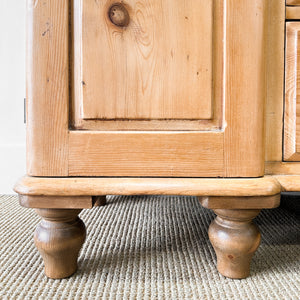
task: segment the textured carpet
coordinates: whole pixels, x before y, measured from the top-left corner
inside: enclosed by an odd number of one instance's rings
[[[242,280],[227,279],[218,273],[215,268],[216,258],[207,236],[207,229],[214,216],[210,211],[202,208],[195,197],[157,196],[108,196],[108,205],[84,211],[80,215],[87,227],[88,235],[79,259],[79,270],[69,279],[57,280],[47,279],[43,273],[43,263],[33,243],[32,235],[39,218],[33,210],[19,207],[16,196],[1,196],[0,204],[0,299],[215,299],[300,299],[300,243],[299,228],[300,222],[296,215],[282,208],[262,212],[255,220],[262,232],[262,243],[255,255],[252,264],[252,272],[249,278]]]

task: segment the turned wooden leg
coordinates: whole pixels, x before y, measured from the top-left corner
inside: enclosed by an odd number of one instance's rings
[[[217,215],[216,219],[212,222],[209,228],[209,238],[213,246],[217,256],[217,267],[219,272],[226,277],[238,279],[247,277],[250,273],[250,265],[251,259],[258,247],[260,243],[261,236],[258,227],[251,221],[259,214],[260,210],[244,209],[213,209]]]
[[[106,205],[106,196],[96,196],[94,197],[93,198],[93,206],[96,207],[102,206]]]
[[[54,279],[67,277],[73,274],[77,268],[77,260],[81,246],[83,245],[86,235],[86,231],[85,226],[81,219],[77,216],[82,209],[36,209],[36,211],[42,218],[42,220],[36,229],[34,237],[35,243],[36,246],[43,258],[45,267],[45,274],[49,277]]]

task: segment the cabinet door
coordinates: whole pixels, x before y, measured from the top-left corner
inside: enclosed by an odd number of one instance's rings
[[[265,1],[261,0],[226,1],[222,0],[169,1],[145,0],[112,1],[96,0],[74,0],[71,6],[67,0],[54,0],[48,3],[35,2],[29,5],[29,44],[30,48],[28,86],[29,151],[28,174],[40,176],[132,176],[201,177],[251,177],[264,175],[263,110],[265,90],[264,55],[266,14]]]
[[[300,161],[300,87],[299,89],[300,81],[300,67],[299,63],[300,55],[300,45],[299,41],[300,35],[300,22],[288,22],[286,25],[286,65],[285,88],[285,103],[284,126],[284,161]]]

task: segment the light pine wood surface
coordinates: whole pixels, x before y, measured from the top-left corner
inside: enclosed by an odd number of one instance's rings
[[[286,69],[284,69],[284,51],[285,19],[300,19],[299,1],[287,0],[287,8],[283,0],[229,0],[161,1],[149,0],[118,2],[99,0],[53,0],[49,1],[28,1],[27,112],[28,175],[20,179],[15,186],[21,205],[35,209],[42,219],[35,232],[35,243],[44,260],[46,275],[51,278],[66,278],[76,271],[78,254],[86,236],[85,226],[78,216],[80,209],[106,205],[106,195],[174,194],[198,196],[202,205],[215,211],[217,216],[209,228],[209,237],[217,255],[218,270],[225,276],[232,278],[244,278],[249,275],[251,259],[260,242],[260,232],[252,221],[261,209],[278,207],[282,191],[300,191],[300,157],[298,83],[299,22],[286,22]],[[284,72],[285,76],[285,100],[283,100]]]
[[[300,5],[300,0],[286,0],[286,5]]]
[[[210,133],[206,132],[146,132],[142,133],[136,132],[98,132],[70,131],[69,160],[69,176],[156,176],[195,177],[199,176],[206,177],[222,176],[223,172],[223,133],[219,132]]]
[[[105,130],[216,130],[222,127],[223,119],[224,45],[224,9],[222,0],[206,1],[198,0],[192,5],[187,1],[175,3],[175,11],[181,6],[186,6],[180,14],[169,13],[164,15],[155,26],[145,26],[153,23],[154,13],[160,6],[130,1],[132,8],[129,13],[140,22],[142,14],[145,19],[141,24],[129,23],[128,27],[121,29],[112,24],[105,14],[109,9],[109,5],[105,4],[97,5],[91,1],[75,1],[73,12],[73,46],[73,81],[71,114],[72,118],[71,123],[74,129]],[[109,85],[105,87],[93,73],[100,75],[101,70],[94,61],[103,60],[107,64],[112,58],[119,67],[105,69],[105,78],[113,76],[114,81],[109,80]],[[135,39],[139,32],[140,25],[146,30],[144,36],[151,36],[151,43],[142,47],[150,51],[149,56],[143,56],[140,50],[142,43],[142,38]],[[84,115],[84,107],[90,106],[91,113],[95,115],[98,109],[91,109],[92,105],[102,110],[108,110],[116,116],[112,117],[93,116],[87,119]],[[97,27],[91,27],[90,17],[108,34],[90,38],[94,33]],[[197,55],[203,52],[202,59],[209,57],[211,70],[200,67]],[[204,25],[206,29],[200,32],[193,29],[186,36],[183,32],[194,27],[196,21]],[[98,41],[103,39],[111,41],[115,47],[104,49]],[[87,80],[82,80],[84,71],[89,74],[96,88],[92,90],[92,85],[87,85]],[[157,34],[156,26],[160,26],[167,38],[162,42],[161,34]],[[105,98],[102,92],[94,93],[100,89],[105,91],[114,90]],[[105,15],[104,19],[97,18],[99,10]],[[209,116],[203,117],[206,107],[209,108]],[[174,6],[174,2],[165,2],[163,6]],[[179,26],[180,30],[171,31],[170,23],[173,27]],[[208,10],[212,12],[203,18],[201,14]],[[205,90],[210,92],[210,97],[203,97]],[[209,38],[209,47],[201,40]],[[84,51],[91,52],[96,46],[98,51],[93,50],[91,55],[86,55]],[[89,26],[90,31],[83,31],[83,26]],[[207,76],[212,78],[206,87]],[[98,57],[90,62],[90,57],[94,55]],[[196,74],[196,81],[188,78]],[[86,13],[95,6],[92,14]],[[139,72],[149,67],[151,71]],[[131,54],[135,51],[139,52],[135,57]],[[180,84],[174,84],[174,80],[180,80]],[[180,64],[186,65],[184,69],[180,68]],[[207,18],[211,20],[207,23],[203,21]],[[88,39],[89,43],[84,43],[83,39]],[[124,94],[117,96],[118,90]],[[150,76],[155,70],[156,76]],[[178,73],[175,67],[182,70]],[[135,81],[131,81],[133,77],[137,77]],[[184,84],[184,80],[188,80],[188,84]],[[146,79],[147,87],[143,86]],[[133,92],[124,93],[129,89]],[[94,47],[88,47],[92,42]],[[111,96],[117,99],[111,101]],[[160,65],[167,65],[163,69]],[[201,10],[202,5],[206,10]],[[195,67],[199,69],[194,72]],[[196,118],[191,116],[197,114]],[[192,59],[191,54],[196,60]]]
[[[82,115],[83,119],[208,119],[212,118],[213,86],[213,32],[213,0],[178,1],[132,0],[126,1],[126,5],[120,4],[128,11],[130,18],[129,25],[122,27],[114,25],[108,17],[109,7],[115,2],[100,0],[76,0],[81,4],[74,4],[81,9],[81,16],[75,21],[80,23],[81,43],[76,43],[74,47],[80,47],[81,53],[74,68],[79,68],[80,75],[74,85],[81,86],[81,93],[77,96],[81,98]]]
[[[300,73],[300,66],[298,62],[300,51],[299,35],[300,29],[300,22],[291,22],[286,24],[286,65],[285,88],[285,103],[284,126],[284,161],[300,161],[300,122],[299,118],[300,108],[299,88],[300,80],[299,71]]]
[[[28,1],[27,18],[27,135],[27,172],[30,175],[49,176],[68,176],[68,127],[69,93],[69,55],[68,51],[69,29],[69,0],[54,0],[52,1],[35,1],[33,6],[32,1]]]
[[[24,176],[15,185],[14,190],[21,195],[67,196],[114,195],[132,195],[151,194],[178,195],[211,196],[272,196],[281,192],[281,187],[277,180],[271,176],[267,176],[260,178],[242,178],[238,179],[210,178],[104,178],[86,178],[82,177],[72,178],[55,178],[33,177]]]
[[[291,175],[300,175],[300,162],[284,162],[278,161],[280,162],[266,162],[265,165],[265,174],[268,175],[287,175],[287,177]]]
[[[200,202],[204,207],[212,209],[268,209],[278,207],[280,203],[280,193],[272,196],[255,196],[241,197],[237,196],[233,197],[215,196],[203,197],[199,197]]]
[[[186,175],[182,161],[187,158],[179,154],[182,148],[187,153],[191,153],[190,144],[185,142],[188,140],[181,140],[180,135],[170,147],[176,156],[177,148],[179,151],[174,162],[174,168],[168,165],[164,172],[160,167],[153,169],[155,165],[159,166],[161,162],[160,158],[163,154],[152,157],[153,167],[149,168],[146,158],[144,166],[140,165],[138,155],[136,166],[121,159],[115,160],[120,157],[119,146],[117,146],[102,157],[102,145],[98,145],[104,133],[71,132],[69,150],[70,156],[69,174],[76,176],[84,175],[91,176],[108,176],[107,166],[111,165],[114,176],[144,176],[158,176],[158,172],[163,176],[202,176],[249,177],[262,176],[264,171],[264,155],[263,112],[265,88],[265,76],[264,45],[266,38],[265,17],[266,7],[263,1],[246,1],[241,5],[228,1],[226,9],[227,13],[225,26],[226,36],[226,81],[224,86],[226,91],[226,102],[224,132],[222,151],[214,138],[216,134],[212,132],[208,132],[211,136],[210,148],[220,149],[223,153],[223,170],[219,169],[221,164],[218,157],[212,160],[207,154],[201,155],[201,159],[195,166],[195,170]],[[147,142],[149,135],[139,131],[141,143],[145,139],[143,148],[148,158],[148,151],[157,152],[156,141],[151,149],[151,144]],[[203,134],[204,143],[201,144],[202,136],[197,147],[197,153],[204,153],[208,150],[206,140],[207,135]],[[131,153],[135,153],[134,144],[125,144],[127,153],[129,153],[128,161],[132,162]],[[112,139],[122,142],[125,134],[116,132]],[[157,133],[157,141],[166,137],[166,133]],[[77,111],[82,111],[82,105],[78,104]],[[97,147],[93,147],[92,139],[97,143]],[[120,165],[120,171],[116,169],[116,164]],[[80,156],[83,150],[85,157]],[[220,86],[223,81],[217,81]],[[239,78],[238,85],[235,78]],[[96,164],[97,168],[92,167]],[[169,159],[172,160],[172,154]]]
[[[298,6],[287,6],[286,9],[286,19],[291,20],[300,20],[300,7]]]
[[[266,40],[266,22],[265,18],[267,9],[265,1],[253,1],[251,0],[243,1],[227,0],[226,33],[226,83],[225,87],[226,99],[225,118],[227,126],[224,133],[224,177],[243,177],[262,176],[264,172],[264,102],[266,89],[265,88],[265,53],[263,50]]]
[[[44,100],[33,106],[34,101],[39,101],[35,95],[28,108],[29,128],[28,156],[28,175],[39,176],[151,176],[250,177],[262,176],[264,172],[264,137],[263,106],[265,90],[265,65],[266,15],[267,7],[263,0],[247,1],[237,5],[234,1],[227,1],[225,9],[221,0],[214,1],[212,6],[206,1],[198,1],[186,8],[192,14],[193,24],[201,21],[193,19],[200,13],[199,8],[213,9],[213,17],[204,16],[210,20],[210,26],[205,24],[204,28],[211,30],[204,35],[211,37],[216,48],[207,48],[219,72],[213,73],[214,95],[216,99],[227,98],[225,111],[213,101],[215,125],[208,125],[206,133],[187,131],[183,134],[171,133],[162,126],[161,132],[156,126],[157,137],[149,140],[150,134],[140,130],[137,142],[138,148],[135,152],[134,139],[129,138],[128,142],[124,141],[124,133],[116,131],[107,131],[112,136],[105,141],[112,141],[113,147],[105,143],[101,144],[101,140],[105,135],[101,132],[82,130],[78,132],[69,131],[68,116],[68,96],[75,96],[77,92],[69,94],[68,75],[74,68],[75,64],[68,65],[68,50],[73,54],[72,59],[81,53],[82,49],[77,52],[68,43],[68,33],[70,28],[83,26],[80,16],[80,5],[75,1],[70,10],[75,12],[70,15],[72,21],[69,28],[68,2],[64,1],[42,6],[40,1],[28,10],[35,12],[30,15],[35,43],[29,40],[32,50],[38,58],[44,60],[43,53],[57,53],[52,57],[56,61],[48,64],[36,63],[29,59],[29,74],[36,72],[39,76],[38,80],[42,80],[47,72],[54,78],[53,84],[38,88],[37,80],[29,76],[31,88],[37,92],[46,91],[50,97],[43,97]],[[40,32],[47,20],[51,20],[51,35],[44,39]],[[74,45],[77,30],[69,41]],[[144,166],[141,162],[143,150],[145,154]],[[162,157],[170,164],[161,165]],[[130,17],[139,13],[134,10],[129,13]],[[124,152],[120,152],[121,142],[124,142]],[[90,19],[84,10],[84,20]],[[125,150],[128,154],[128,162],[125,161]],[[55,29],[61,25],[62,29],[59,33]],[[75,110],[82,111],[80,103]],[[148,12],[143,14],[148,22]],[[109,45],[105,45],[103,51],[107,51]],[[121,165],[118,173],[116,165]],[[162,145],[166,142],[168,150]],[[190,93],[190,89],[186,89],[186,94]],[[137,153],[135,162],[133,155]],[[55,10],[56,18],[52,17]],[[127,138],[133,133],[128,132]],[[219,131],[215,129],[218,123]],[[91,142],[95,141],[97,147]],[[221,50],[226,46],[226,51]],[[47,127],[47,132],[42,129]],[[57,61],[62,65],[56,65]],[[110,83],[114,83],[113,77]],[[151,152],[155,155],[147,155]],[[93,168],[95,162],[97,167]]]
[[[34,94],[40,92],[34,86],[30,86],[30,79],[28,79],[28,106],[27,110],[28,114],[28,173],[34,175],[47,175],[54,174],[58,176],[66,173],[68,167],[65,159],[67,146],[67,142],[65,138],[67,135],[67,114],[59,106],[54,106],[54,111],[53,116],[48,114],[52,111],[49,106],[53,101],[43,104],[36,108],[33,104],[36,102]],[[274,34],[268,34],[269,42],[273,47],[268,47],[268,60],[270,61],[268,73],[268,84],[268,98],[267,109],[266,160],[272,164],[272,161],[280,161],[281,154],[280,131],[282,124],[280,115],[281,103],[275,99],[280,98],[280,76],[282,76],[280,65],[275,67],[271,62],[278,62],[281,58],[280,54],[283,48],[279,46],[274,47],[274,45],[280,45],[282,33],[282,1],[278,1],[275,5],[269,1],[269,10],[272,17],[268,17],[269,29]],[[29,5],[28,13],[33,25],[29,28],[37,27],[42,28],[43,20],[37,15],[51,15],[51,9],[46,7],[33,6]],[[32,75],[42,77],[39,75],[46,71],[42,69],[41,64],[37,64],[37,59],[31,59],[29,54],[28,58],[29,74],[28,78],[33,78]],[[55,119],[58,125],[56,129],[52,125],[45,127],[39,124],[40,117],[43,116],[43,123],[47,118],[47,113],[50,124]],[[60,2],[55,8],[61,15],[61,20],[66,14],[66,9],[67,5]],[[29,41],[40,36],[35,31],[29,32],[28,48],[33,54],[34,48]],[[37,40],[33,45],[42,49],[43,46],[46,52],[49,45],[42,44],[43,40]],[[61,42],[56,49],[64,49],[66,48],[66,43],[60,35]],[[153,126],[156,130],[160,129],[158,124],[154,125],[145,125],[146,130]],[[50,135],[49,143],[43,144],[43,138],[48,136]],[[53,130],[60,133],[57,138],[50,134]],[[57,78],[58,69],[53,70],[53,76]],[[51,94],[51,90],[47,85],[45,89]],[[55,117],[61,114],[58,123]],[[60,24],[57,18],[53,24]],[[275,73],[273,81],[269,79]],[[48,154],[50,158],[51,164],[48,161]],[[42,55],[43,51],[40,51],[38,55]],[[62,106],[63,101],[57,103]],[[281,33],[275,36],[274,32]],[[44,13],[38,13],[43,9]],[[174,125],[168,125],[170,129]],[[47,106],[48,110],[42,107]],[[67,52],[62,50],[62,54]],[[36,54],[35,58],[40,58]],[[53,34],[51,41],[53,43]],[[33,101],[29,101],[31,97]],[[276,69],[278,73],[276,76]],[[46,130],[39,130],[43,128]],[[55,26],[50,28],[54,29]],[[132,127],[127,128],[132,129]]]
[[[274,176],[278,182],[279,182],[282,187],[282,191],[289,192],[299,192],[300,190],[300,176],[298,175],[292,175],[288,176],[284,175],[278,175]]]
[[[55,196],[33,195],[19,195],[19,202],[21,206],[29,208],[45,208],[68,209],[89,209],[93,207],[96,200],[93,199],[92,196],[71,196],[73,197],[67,196]],[[98,200],[101,202],[101,199]]]
[[[283,106],[284,84],[284,65],[285,57],[284,53],[285,45],[285,0],[269,0],[267,2],[268,6],[267,27],[266,57],[266,97],[265,120],[265,158],[266,162],[282,162],[283,124]]]

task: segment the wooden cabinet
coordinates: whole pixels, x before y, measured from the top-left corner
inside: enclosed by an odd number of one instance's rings
[[[239,7],[229,0],[226,8],[223,0],[198,0],[191,3],[179,1],[132,1],[117,4],[127,11],[129,20],[126,26],[117,26],[109,19],[109,11],[114,2],[98,1],[75,1],[71,7],[68,0],[49,2],[45,5],[38,2],[29,9],[28,110],[28,174],[32,176],[132,176],[183,177],[251,177],[262,176],[264,171],[263,112],[265,88],[264,65],[264,18],[265,6],[264,1],[247,1]]]
[[[248,277],[251,258],[259,243],[260,237],[258,229],[250,222],[263,208],[273,208],[279,204],[280,192],[299,189],[300,180],[293,176],[282,176],[300,174],[300,165],[296,162],[284,162],[290,160],[298,161],[297,130],[297,88],[298,22],[287,23],[286,73],[284,67],[285,12],[286,8],[284,1],[257,0],[227,1],[222,0],[166,1],[147,0],[135,1],[50,0],[52,1],[28,1],[27,98],[27,175],[17,183],[15,189],[20,195],[20,202],[23,206],[35,208],[43,219],[35,234],[36,243],[44,259],[46,274],[54,279],[71,275],[76,269],[77,256],[85,235],[84,225],[77,217],[79,210],[105,204],[105,194],[164,194],[196,195],[204,206],[215,210],[218,217],[212,224],[209,235],[218,257],[218,269],[224,275],[233,278]],[[286,77],[285,113],[283,91],[285,73]],[[247,233],[249,238],[246,243],[244,238]],[[46,242],[42,236],[50,237]]]

